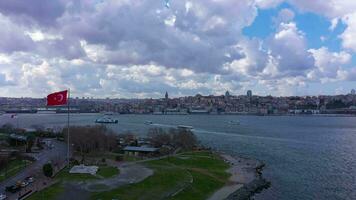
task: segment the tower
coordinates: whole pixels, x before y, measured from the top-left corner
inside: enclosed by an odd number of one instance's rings
[[[165,99],[168,100],[169,98],[167,90],[165,94]]]
[[[225,96],[225,97],[229,98],[230,96],[230,95],[229,91],[226,91]]]
[[[247,92],[247,97],[251,98],[252,96],[252,92],[253,91],[249,90]]]

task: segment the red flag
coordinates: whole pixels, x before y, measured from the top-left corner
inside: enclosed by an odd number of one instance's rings
[[[67,93],[68,95],[68,91],[66,90],[64,91],[58,92],[50,94],[47,97],[47,106],[51,106],[66,105],[68,100]]]

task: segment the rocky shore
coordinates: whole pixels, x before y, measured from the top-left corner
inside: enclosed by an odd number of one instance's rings
[[[262,191],[262,190],[270,187],[270,183],[262,177],[262,171],[265,165],[265,164],[261,162],[254,159],[239,157],[235,157],[225,154],[221,154],[222,158],[232,166],[226,171],[231,174],[232,174],[227,185],[215,192],[208,200],[219,200],[223,199],[228,200],[241,200],[250,199],[253,195]]]

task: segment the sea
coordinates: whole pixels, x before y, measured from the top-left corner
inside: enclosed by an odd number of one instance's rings
[[[271,187],[254,196],[258,200],[307,200],[311,199],[322,200],[328,199],[333,200],[356,200],[356,117],[285,116],[248,116],[226,115],[115,115],[111,117],[119,120],[119,124],[112,124],[106,125],[118,133],[130,132],[140,135],[145,135],[149,129],[154,127],[169,128],[174,128],[178,125],[188,125],[194,127],[194,131],[201,143],[214,149],[234,155],[250,157],[263,161],[266,165],[262,175],[271,182]],[[0,115],[0,125],[11,122],[15,126],[29,128],[35,125],[41,125],[47,127],[61,127],[67,124],[67,114],[19,114],[17,119],[12,119],[10,115]],[[95,125],[94,120],[103,116],[99,114],[70,114],[70,125]],[[152,121],[152,125],[145,124],[146,121]]]

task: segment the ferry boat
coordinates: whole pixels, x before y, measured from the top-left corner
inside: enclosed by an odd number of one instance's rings
[[[236,120],[232,120],[228,122],[230,125],[240,125],[240,121]]]
[[[56,110],[39,110],[38,109],[37,114],[56,114],[57,113]]]
[[[95,123],[112,124],[117,124],[118,122],[118,120],[107,117],[103,117],[103,118],[96,119]]]
[[[144,124],[148,125],[152,125],[154,123],[151,121],[145,121]]]
[[[193,126],[179,125],[176,127],[179,129],[191,130],[195,128]]]

